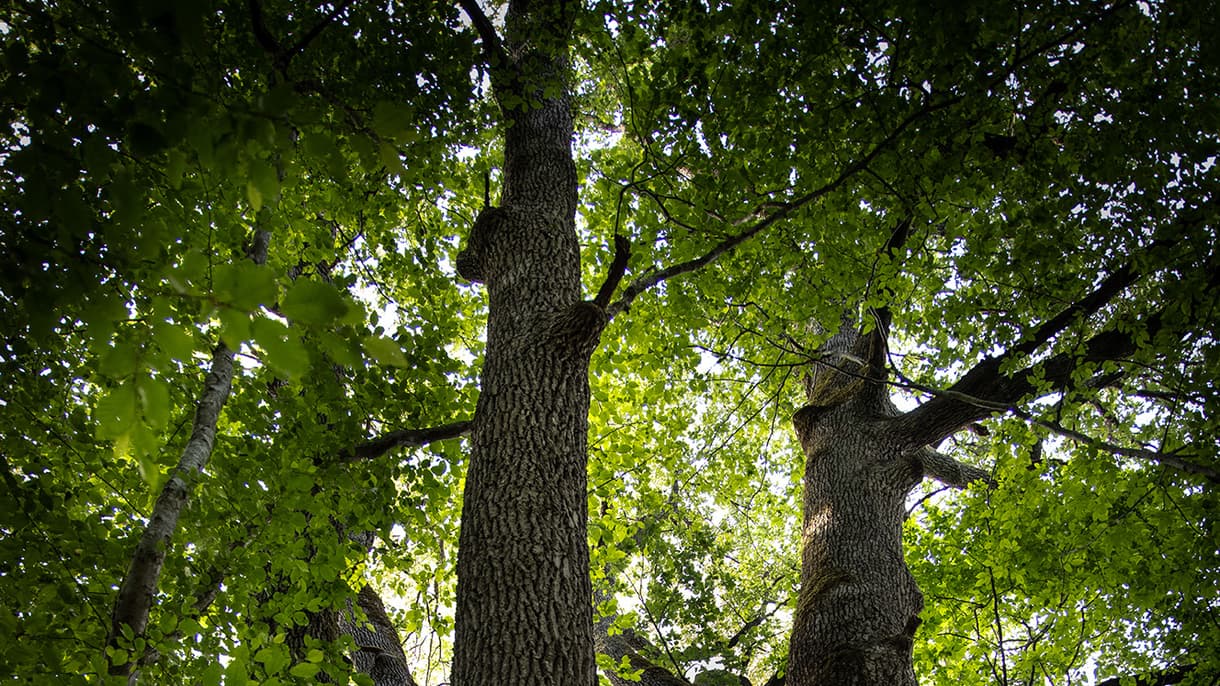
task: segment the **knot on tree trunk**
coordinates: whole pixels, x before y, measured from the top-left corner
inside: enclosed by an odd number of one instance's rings
[[[549,344],[568,349],[585,356],[591,355],[608,320],[605,309],[594,302],[581,301],[555,315],[546,328],[545,337]]]
[[[492,237],[507,217],[505,211],[500,207],[486,206],[478,215],[471,229],[466,246],[456,257],[456,269],[459,276],[473,283],[485,283],[488,277],[485,255],[487,247]]]

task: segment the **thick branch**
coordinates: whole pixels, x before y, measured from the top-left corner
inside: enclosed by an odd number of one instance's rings
[[[248,7],[250,12],[253,31],[256,39],[260,46],[278,63],[281,47],[266,25],[259,0],[248,0]]]
[[[1030,337],[997,356],[984,359],[962,377],[945,392],[895,420],[895,425],[908,434],[907,444],[913,447],[935,444],[969,424],[999,411],[1005,411],[1027,394],[1035,390],[1031,381],[1033,367],[1006,378],[1001,370],[1009,361],[1034,353],[1074,322],[1094,314],[1116,297],[1140,276],[1129,263],[1108,276],[1090,293],[1039,326]],[[1131,336],[1108,330],[1092,339],[1085,345],[1097,361],[1117,359],[1134,351],[1134,341]],[[1061,354],[1038,366],[1049,374],[1054,369],[1067,378],[1078,363],[1070,355]],[[1154,317],[1157,327],[1160,318]]]
[[[469,19],[483,42],[484,57],[493,70],[506,63],[501,40],[493,24],[480,7],[477,0],[458,0],[459,4]]]
[[[389,432],[379,437],[360,444],[341,454],[340,459],[346,462],[352,462],[375,459],[397,448],[410,447],[421,447],[433,442],[467,435],[471,428],[472,420],[466,420],[448,424],[420,429],[402,429]]]
[[[1132,268],[1131,264],[1125,264],[1102,281],[1095,290],[1084,298],[1066,308],[1054,317],[1040,325],[1028,339],[1009,349],[999,359],[1003,361],[1034,353],[1074,322],[1094,314],[1142,276]]]
[[[615,234],[615,252],[606,279],[600,288],[594,300],[597,305],[604,309],[608,306],[624,275],[627,267],[630,255],[630,241],[623,235]]]
[[[413,678],[396,629],[387,614],[381,597],[370,585],[364,585],[357,594],[356,605],[362,610],[367,621],[358,620],[350,601],[347,610],[339,615],[339,627],[341,632],[351,636],[356,647],[352,660],[357,670],[370,676],[375,686],[417,686]]]
[[[645,686],[690,686],[689,682],[674,675],[664,668],[653,663],[639,652],[647,647],[647,642],[630,630],[619,634],[611,635],[603,630],[596,638],[597,651],[610,657],[617,663],[626,658],[632,670],[641,672],[638,681],[624,679],[612,672],[605,673],[614,686],[631,686],[638,684]]]
[[[966,488],[975,481],[981,481],[989,487],[994,487],[996,483],[989,472],[984,470],[961,462],[945,454],[925,446],[920,452],[920,461],[923,470],[924,476],[932,478],[949,487],[960,489]]]
[[[947,390],[936,392],[932,399],[893,420],[893,427],[902,443],[912,450],[928,445],[934,445],[970,424],[1000,412],[1011,411],[1019,401],[1038,390],[1037,379],[1042,379],[1053,387],[1062,387],[1070,382],[1073,371],[1082,363],[1107,361],[1123,359],[1136,351],[1136,338],[1133,333],[1110,329],[1087,340],[1080,355],[1069,352],[1060,353],[1041,363],[1008,375],[1000,371],[1006,355],[984,359]],[[1157,313],[1143,322],[1143,332],[1151,338],[1162,326],[1161,317]]]

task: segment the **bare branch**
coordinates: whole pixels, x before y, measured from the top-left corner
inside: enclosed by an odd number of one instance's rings
[[[595,304],[604,309],[608,306],[624,275],[630,256],[630,241],[623,235],[615,234],[615,252],[605,281],[600,288],[594,300]]]
[[[402,429],[389,432],[377,438],[360,444],[340,455],[340,459],[345,462],[354,462],[375,459],[397,448],[410,447],[421,447],[433,442],[467,435],[471,429],[472,420],[466,420],[448,424],[420,429]]]
[[[960,489],[966,488],[975,481],[982,481],[989,487],[994,487],[996,482],[988,471],[961,462],[945,454],[925,446],[919,453],[919,460],[922,466],[924,476],[932,478],[949,487]]]
[[[1106,442],[1078,431],[1063,426],[1057,422],[1039,419],[1021,411],[1016,411],[1017,415],[1036,425],[1041,426],[1059,435],[1101,451],[1146,462],[1150,462],[1191,474],[1199,475],[1215,483],[1220,483],[1220,470],[1210,466],[1201,464],[1188,458],[1194,456],[1186,448],[1172,452],[1157,451],[1140,448],[1125,447]]]

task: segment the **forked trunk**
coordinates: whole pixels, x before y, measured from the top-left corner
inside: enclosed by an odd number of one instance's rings
[[[872,347],[884,345],[878,336],[860,336],[847,328],[822,347],[825,357],[808,379],[808,405],[794,415],[794,425],[806,458],[801,592],[794,619],[786,686],[913,686],[916,682],[912,661],[913,638],[923,599],[903,559],[902,532],[906,496],[922,476],[920,465],[887,437],[888,420],[897,414],[881,383],[880,352]]]

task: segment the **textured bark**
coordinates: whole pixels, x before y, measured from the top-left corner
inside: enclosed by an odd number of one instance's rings
[[[631,686],[638,684],[645,686],[692,686],[689,682],[656,665],[640,653],[647,647],[646,641],[629,631],[611,636],[602,626],[597,639],[597,651],[612,658],[617,662],[626,657],[631,669],[639,672],[639,680],[625,680],[614,673],[606,673],[607,678],[615,686]]]
[[[107,643],[107,656],[110,674],[118,676],[132,675],[137,656],[126,653],[117,645],[124,626],[128,626],[135,637],[142,636],[146,628],[171,538],[176,529],[180,514],[187,500],[193,479],[202,472],[210,458],[220,412],[228,397],[231,387],[234,359],[233,352],[222,343],[217,345],[197,406],[191,436],[184,448],[178,464],[160,493],[146,527],[138,543],[129,568],[120,587],[112,616],[112,624]],[[247,256],[257,264],[266,263],[270,233],[259,230]]]
[[[823,362],[810,375],[807,387],[809,404],[794,416],[795,429],[806,456],[801,592],[795,614],[786,682],[789,686],[838,685],[913,686],[912,641],[923,599],[903,559],[901,534],[906,493],[923,477],[919,463],[888,440],[887,421],[897,413],[878,381],[884,345],[879,336],[860,336],[847,327],[823,346]]]
[[[493,75],[493,84],[510,125],[506,131],[503,206],[483,210],[457,263],[462,277],[486,283],[489,294],[487,345],[477,408],[471,431],[471,453],[465,488],[459,544],[455,647],[452,681],[456,686],[498,686],[507,683],[571,686],[595,684],[586,515],[586,458],[589,356],[606,318],[601,306],[581,301],[579,251],[575,229],[576,174],[571,152],[572,122],[566,90],[566,42],[572,14],[563,4],[511,2],[508,12],[504,54],[510,61]],[[524,100],[533,103],[528,108],[513,104]]]
[[[357,620],[351,607],[339,617],[339,632],[353,637],[357,650],[353,657],[353,664],[359,672],[369,675],[373,680],[375,686],[416,686],[411,674],[396,630],[390,621],[380,597],[371,586],[365,586],[358,594],[357,603],[367,618],[367,622]]]

